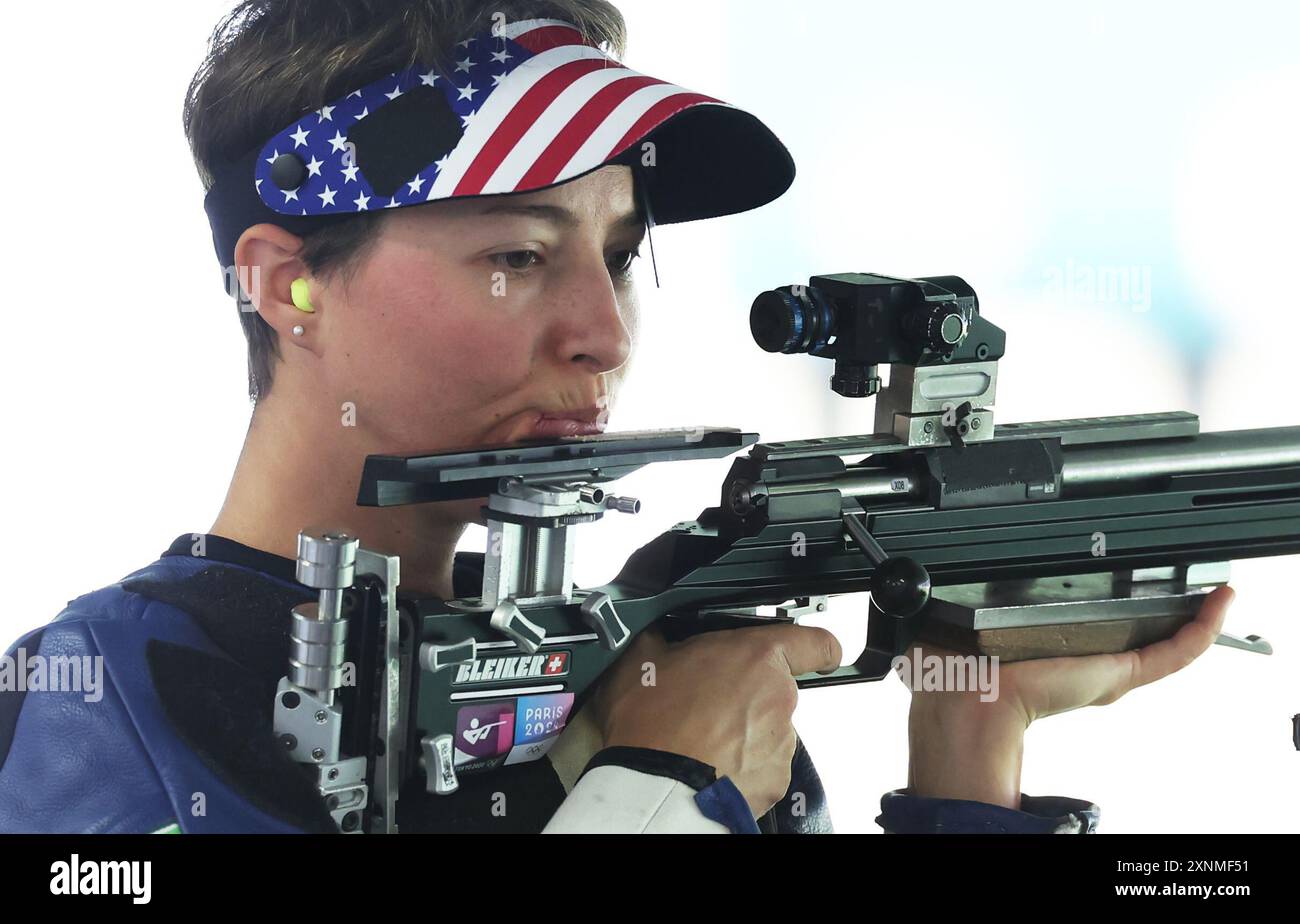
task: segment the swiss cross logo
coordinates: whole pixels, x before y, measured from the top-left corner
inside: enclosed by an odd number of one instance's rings
[[[542,678],[552,679],[568,674],[568,659],[570,652],[566,650],[525,655],[511,655],[480,658],[460,664],[452,681],[456,685],[536,680]]]

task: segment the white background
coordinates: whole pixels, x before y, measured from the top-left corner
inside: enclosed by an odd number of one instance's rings
[[[1296,179],[1299,15],[1293,3],[1032,4],[624,1],[631,37],[628,66],[746,107],[764,119],[793,151],[800,175],[783,200],[748,214],[655,233],[662,287],[641,267],[645,333],[613,429],[702,424],[741,426],[773,440],[870,431],[871,405],[830,394],[827,362],[761,354],[747,336],[747,307],[758,290],[836,271],[963,275],[977,290],[986,315],[1009,332],[996,409],[1001,422],[1182,409],[1200,413],[1204,430],[1300,424],[1294,405],[1295,260],[1300,196]],[[0,553],[10,572],[0,641],[47,621],[69,600],[152,561],[176,534],[207,529],[219,506],[248,422],[243,337],[224,293],[180,119],[183,93],[225,0],[79,5],[71,23],[67,5],[22,5],[7,13],[0,54],[5,116],[4,335],[4,517]],[[1300,755],[1290,746],[1290,716],[1300,710],[1300,630],[1293,594],[1296,559],[1238,563],[1229,632],[1264,634],[1278,650],[1270,659],[1217,647],[1182,673],[1110,705],[1046,719],[1028,732],[1022,789],[1098,801],[1105,831],[1300,831]],[[796,720],[825,780],[839,830],[872,832],[881,792],[905,785],[907,692],[895,681],[805,693]],[[635,547],[714,502],[727,463],[690,463],[639,472],[619,488],[644,500],[640,517],[610,517],[580,539],[578,581],[603,584]],[[1093,269],[1150,286],[1110,300],[1052,280]],[[839,629],[861,634],[862,600],[839,600]],[[482,530],[473,529],[463,547],[481,548]]]

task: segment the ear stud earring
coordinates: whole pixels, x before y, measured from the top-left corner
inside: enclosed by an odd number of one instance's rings
[[[292,334],[295,336],[302,336],[305,330],[302,325],[295,325],[292,329]]]

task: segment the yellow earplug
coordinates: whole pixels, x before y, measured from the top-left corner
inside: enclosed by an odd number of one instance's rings
[[[309,287],[307,280],[303,278],[297,278],[291,284],[291,300],[295,307],[304,312],[309,313],[314,313],[315,309],[310,300]]]

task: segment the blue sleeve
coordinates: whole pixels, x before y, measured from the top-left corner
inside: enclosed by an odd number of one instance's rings
[[[1022,795],[1019,810],[976,801],[920,797],[902,789],[886,793],[881,800],[881,814],[875,820],[888,833],[911,834],[934,833],[967,834],[1014,834],[1095,833],[1101,809],[1095,804],[1087,801],[1054,796],[1034,797]]]
[[[724,776],[697,792],[695,800],[702,814],[711,820],[717,822],[736,834],[758,834],[760,831],[744,796],[729,777]]]
[[[55,622],[20,639],[6,654],[0,668],[7,681],[0,685],[0,833],[148,833],[172,823],[177,816],[129,713],[104,669],[102,656],[84,622]],[[68,684],[70,676],[83,682]]]

